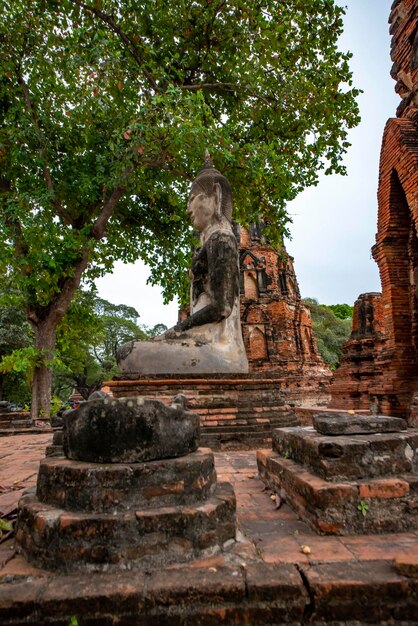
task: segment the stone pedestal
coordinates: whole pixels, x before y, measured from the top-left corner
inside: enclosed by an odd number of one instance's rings
[[[127,399],[91,401],[64,415],[64,448],[66,456],[47,458],[41,462],[35,494],[29,493],[21,498],[16,540],[20,550],[30,562],[39,567],[66,572],[81,571],[111,571],[159,567],[174,563],[185,562],[199,556],[216,552],[227,542],[235,538],[235,496],[230,483],[217,484],[212,451],[198,448],[199,417],[184,410],[181,404],[166,406],[160,402],[133,398]]]
[[[332,416],[327,415],[314,417],[314,427],[278,429],[274,431],[272,452],[259,451],[257,456],[260,476],[269,487],[277,491],[293,509],[320,534],[363,534],[407,531],[418,528],[418,429],[407,429],[404,420],[398,418],[382,417],[349,416],[336,413]]]

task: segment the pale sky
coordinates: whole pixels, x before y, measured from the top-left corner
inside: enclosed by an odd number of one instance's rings
[[[344,33],[341,39],[341,48],[352,52],[351,66],[355,86],[363,90],[359,103],[362,120],[359,126],[350,132],[349,139],[352,144],[345,159],[348,176],[322,176],[317,187],[307,189],[287,207],[293,218],[291,227],[292,241],[286,241],[287,250],[295,258],[295,268],[302,296],[317,298],[320,303],[328,304],[343,303],[353,304],[360,293],[381,290],[377,266],[371,257],[370,250],[375,241],[377,218],[377,191],[380,147],[385,123],[389,117],[394,117],[400,100],[394,91],[395,83],[389,74],[391,66],[388,17],[393,0],[348,0],[338,2],[347,7]],[[140,315],[139,323],[149,326],[162,322],[171,327],[177,321],[177,302],[163,307],[160,288],[146,285],[148,271],[141,262],[131,265],[116,264],[114,273],[96,281],[100,296],[116,304],[126,304],[136,308]]]

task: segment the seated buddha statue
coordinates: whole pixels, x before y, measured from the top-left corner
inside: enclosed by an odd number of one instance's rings
[[[149,341],[131,341],[120,347],[118,354],[118,365],[121,373],[138,374],[184,374],[243,373],[248,372],[248,363],[241,333],[239,299],[239,274],[237,242],[232,230],[232,191],[227,179],[215,168],[208,154],[204,167],[192,184],[187,211],[195,230],[199,233],[201,246],[195,250],[192,260],[190,275],[191,282],[190,315],[171,329]]]

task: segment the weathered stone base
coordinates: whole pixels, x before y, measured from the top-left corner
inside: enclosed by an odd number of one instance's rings
[[[374,534],[392,532],[401,532],[418,528],[418,477],[414,475],[404,475],[399,478],[390,478],[344,483],[328,482],[305,470],[302,465],[281,457],[274,452],[258,451],[257,456],[260,476],[268,486],[278,492],[293,509],[318,533],[343,535],[352,534]]]
[[[279,428],[273,435],[273,451],[258,451],[257,458],[260,476],[268,486],[278,492],[293,509],[320,534],[368,534],[406,531],[418,528],[418,431],[410,429],[405,432],[377,434],[327,436],[319,434],[312,428]]]
[[[395,433],[374,433],[359,435],[341,435],[333,436],[321,435],[311,427],[280,428],[274,431],[272,447],[277,454],[301,464],[310,472],[325,480],[336,482],[395,476],[406,473],[416,473],[418,469],[418,429],[409,429],[403,432]]]
[[[187,562],[206,552],[211,553],[222,547],[225,542],[235,538],[235,496],[230,483],[219,483],[214,490],[214,494],[204,502],[179,506],[170,506],[148,509],[127,510],[122,513],[92,513],[65,511],[39,501],[35,494],[26,494],[20,501],[19,523],[16,539],[22,553],[29,562],[39,567],[66,572],[77,571],[104,571],[137,569],[149,566],[156,567],[174,563]]]
[[[66,510],[115,514],[122,511],[181,505],[196,504],[213,495],[216,484],[216,475],[213,455],[209,450],[201,448],[195,452],[183,457],[140,463],[124,464],[120,463],[106,464],[95,464],[61,458],[50,457],[41,461],[37,480],[37,497],[41,502]]]
[[[177,394],[185,395],[188,409],[199,415],[201,423],[201,444],[216,450],[262,447],[270,444],[272,430],[279,427],[299,424],[291,405],[296,403],[289,381],[285,381],[279,378],[260,378],[250,374],[226,377],[221,375],[208,377],[200,376],[185,378],[168,377],[163,379],[158,378],[124,379],[114,380],[106,383],[115,397],[141,396],[145,398],[158,399],[170,405]]]

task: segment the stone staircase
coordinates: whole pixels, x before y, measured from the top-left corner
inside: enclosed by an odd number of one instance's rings
[[[259,414],[249,411],[246,413],[240,413],[240,419],[223,419],[219,414],[215,414],[213,420],[208,419],[201,415],[201,445],[217,450],[258,448],[270,446],[274,429],[286,426],[294,426],[298,425],[298,420],[292,410],[284,411],[283,410],[277,414],[273,411],[262,413],[263,417],[258,417]]]
[[[200,415],[201,433],[201,445],[210,447],[214,450],[264,448],[270,445],[273,428],[298,425],[299,422],[290,404],[291,396],[283,389],[284,385],[281,379],[257,377],[251,374],[223,375],[197,376],[190,378],[167,377],[163,379],[151,378],[114,380],[107,383],[115,397],[126,397],[139,396],[150,399],[158,399],[169,405],[177,395],[183,396],[189,410]]]

